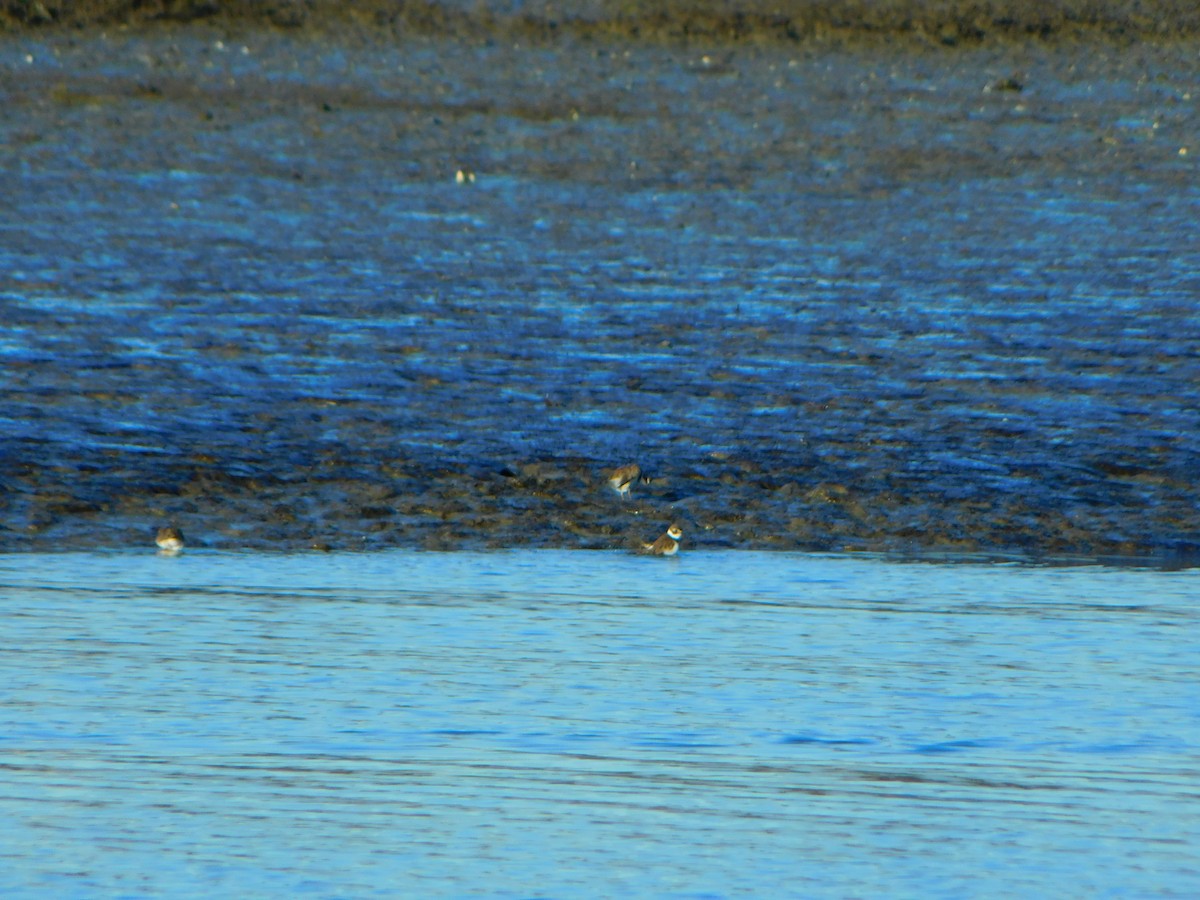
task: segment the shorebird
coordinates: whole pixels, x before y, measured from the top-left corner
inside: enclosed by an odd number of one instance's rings
[[[184,548],[184,538],[182,533],[178,528],[171,526],[164,526],[159,529],[156,536],[156,543],[160,550],[167,554],[177,554]]]
[[[633,483],[637,480],[641,472],[639,464],[632,463],[614,469],[609,472],[607,477],[612,489],[618,493],[623,500],[629,493]]]
[[[676,554],[679,549],[679,542],[683,534],[678,525],[671,524],[665,533],[652,543],[643,543],[642,548],[645,554],[660,556],[668,556]]]

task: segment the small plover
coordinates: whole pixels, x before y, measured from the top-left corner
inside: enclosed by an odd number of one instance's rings
[[[171,526],[164,526],[159,529],[156,536],[156,543],[160,550],[167,554],[177,554],[184,548],[184,538],[182,533],[178,528]]]
[[[679,542],[683,534],[678,525],[672,524],[665,533],[652,543],[646,543],[642,545],[643,552],[651,555],[662,556],[668,556],[676,554],[679,549]]]
[[[611,470],[607,475],[608,481],[614,491],[624,499],[629,493],[633,483],[637,480],[641,473],[640,466],[634,462]]]

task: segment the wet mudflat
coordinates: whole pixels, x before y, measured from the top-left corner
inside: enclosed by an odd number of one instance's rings
[[[688,547],[960,550],[1193,559],[1200,534],[1200,316],[1197,55],[1185,45],[1075,43],[956,47],[566,40],[538,43],[192,28],[10,34],[0,45],[0,372],[0,547],[11,550],[147,545],[157,524],[179,523],[194,547],[621,547],[679,521]],[[604,485],[603,468],[636,459],[651,478],[624,503]]]

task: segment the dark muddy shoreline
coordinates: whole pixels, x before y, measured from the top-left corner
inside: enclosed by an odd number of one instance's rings
[[[678,0],[650,3],[592,0],[556,4],[484,3],[426,0],[249,0],[10,0],[0,6],[0,28],[11,31],[58,28],[79,29],[197,23],[222,27],[270,27],[327,32],[356,28],[397,39],[417,36],[512,40],[592,39],[787,42],[834,39],[871,42],[912,39],[950,45],[999,40],[1041,40],[1113,38],[1124,40],[1179,40],[1200,36],[1200,8],[1183,0],[1155,0],[1134,4],[1121,0],[1061,0],[1051,3],[1028,0],[1002,0],[984,5],[968,0],[930,3],[919,0],[845,0],[836,4],[811,0],[755,0],[734,4],[712,0]]]
[[[629,547],[680,521],[688,546],[1064,555],[1195,563],[1200,542],[1200,328],[1196,318],[1196,54],[1186,47],[1115,44],[839,48],[713,41],[683,46],[567,39],[532,46],[435,37],[396,41],[368,33],[212,27],[212,23],[95,33],[37,27],[5,39],[0,91],[11,114],[0,129],[5,383],[0,398],[0,551],[151,545],[158,524],[177,522],[195,546],[220,548]],[[603,469],[635,459],[652,478],[623,503],[603,482]]]

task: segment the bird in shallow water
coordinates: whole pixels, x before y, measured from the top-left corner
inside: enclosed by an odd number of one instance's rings
[[[624,500],[629,493],[633,483],[637,480],[641,473],[640,466],[634,462],[611,470],[607,475],[608,481],[613,490]]]
[[[682,530],[675,524],[671,524],[665,533],[652,543],[643,543],[642,552],[650,555],[661,556],[668,556],[675,555],[679,549],[679,542],[683,535]]]
[[[173,555],[178,553],[184,548],[184,538],[181,530],[173,526],[164,526],[158,530],[155,541],[160,550],[165,554]]]

